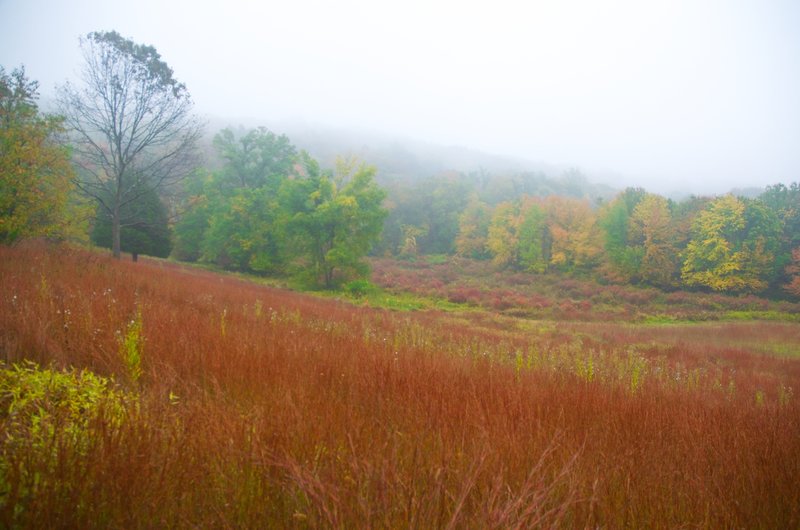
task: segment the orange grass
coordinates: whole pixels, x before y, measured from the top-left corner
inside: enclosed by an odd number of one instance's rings
[[[536,323],[488,314],[393,313],[269,288],[238,279],[157,261],[119,262],[97,253],[36,243],[0,250],[0,352],[6,365],[26,359],[59,368],[76,367],[113,377],[127,391],[140,393],[140,405],[118,429],[98,421],[86,456],[63,448],[55,453],[56,465],[44,465],[33,447],[4,452],[9,481],[23,481],[22,468],[40,473],[34,494],[0,497],[0,527],[324,527],[353,528],[704,527],[797,528],[800,521],[800,409],[793,389],[800,388],[800,361],[790,355],[771,356],[763,344],[773,344],[789,352],[800,349],[798,325],[747,323],[659,327],[632,326],[622,323]],[[121,339],[139,310],[143,318],[143,376],[131,382],[120,351]]]

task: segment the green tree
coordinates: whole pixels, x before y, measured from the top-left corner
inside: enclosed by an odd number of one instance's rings
[[[186,197],[180,209],[180,213],[174,227],[174,244],[173,253],[176,258],[182,261],[196,262],[201,259],[203,241],[210,222],[211,207],[219,201],[219,195],[215,190],[212,176],[205,174],[200,173],[189,179],[185,191]]]
[[[781,184],[767,187],[765,191],[759,198],[764,204],[778,216],[781,226],[781,231],[775,255],[775,267],[776,273],[772,282],[773,292],[778,293],[780,288],[792,279],[786,269],[792,261],[792,251],[800,246],[800,183],[795,182],[788,186]]]
[[[422,187],[414,200],[418,204],[416,224],[421,224],[428,227],[427,233],[418,239],[420,254],[453,254],[455,250],[455,241],[459,231],[459,217],[466,207],[470,196],[470,187],[455,173],[449,173],[438,176]]]
[[[154,193],[162,196],[196,168],[196,144],[201,134],[201,125],[192,115],[192,103],[185,86],[173,77],[173,72],[152,46],[139,45],[113,32],[92,32],[80,42],[85,62],[82,76],[83,86],[79,88],[67,83],[59,89],[59,106],[71,131],[78,176],[75,182],[79,190],[99,204],[111,222],[112,251],[116,259],[120,257],[122,228],[127,224],[122,213],[136,210],[128,207]]]
[[[420,234],[416,239],[418,254],[453,254],[456,250],[456,239],[459,233],[460,217],[470,201],[471,188],[457,173],[449,172],[416,182],[412,185],[395,183],[391,189],[391,202],[390,215],[387,220],[387,231],[384,237],[390,250],[397,253],[405,243],[403,226],[415,226],[426,229],[424,234]]]
[[[9,74],[0,66],[0,243],[12,243],[21,238],[41,236],[64,236],[68,234],[72,215],[70,199],[73,171],[69,161],[69,152],[56,141],[57,135],[63,131],[63,118],[41,114],[36,103],[38,83],[25,77],[24,68],[16,69]]]
[[[214,137],[214,145],[220,158],[224,161],[223,167],[211,176],[189,179],[187,189],[189,196],[185,209],[176,225],[176,256],[182,259],[203,260],[225,268],[275,273],[282,269],[284,262],[281,246],[283,237],[279,232],[280,208],[277,201],[279,187],[294,170],[298,158],[295,148],[286,136],[277,136],[262,126],[237,137],[231,129],[224,129]]]
[[[202,259],[224,268],[262,272],[278,272],[284,263],[281,248],[282,237],[279,231],[278,221],[279,213],[275,195],[266,188],[239,188],[230,196],[224,197],[208,194],[216,199],[209,205],[210,213],[207,227],[204,233],[202,245]]]
[[[636,207],[645,196],[645,191],[640,188],[628,188],[605,206],[599,214],[598,223],[602,233],[605,258],[605,272],[607,276],[620,281],[630,281],[637,277],[642,258],[642,247],[632,245],[630,239],[630,219]]]
[[[549,231],[546,223],[547,219],[546,214],[540,204],[532,200],[527,200],[522,207],[520,223],[518,231],[518,257],[520,266],[526,270],[541,273],[547,269],[549,260]]]
[[[758,290],[764,290],[770,285],[775,283],[776,278],[783,273],[785,266],[785,261],[778,262],[776,258],[780,249],[781,231],[781,221],[776,213],[772,210],[760,199],[742,199],[745,205],[744,217],[745,223],[742,247],[745,253],[744,272],[747,277],[758,278],[766,283]]]
[[[139,254],[154,256],[163,258],[168,257],[172,249],[171,233],[168,222],[168,211],[154,190],[150,190],[138,201],[126,204],[121,212],[121,217],[128,220],[122,228],[121,251],[132,253],[133,261],[137,261]],[[105,209],[99,205],[91,237],[93,244],[107,248],[112,248],[112,222]]]
[[[313,276],[314,281],[328,288],[333,287],[338,276],[353,277],[364,276],[368,270],[363,258],[380,236],[386,212],[382,205],[386,193],[373,181],[376,171],[374,167],[356,163],[353,159],[338,159],[333,175],[320,172],[317,164],[307,158],[305,164],[306,172],[302,177],[284,181],[281,192],[281,205],[284,212],[286,232],[291,238],[289,245],[294,258]]]
[[[296,149],[285,135],[276,135],[263,126],[249,131],[238,139],[230,128],[223,129],[215,137],[213,143],[220,157],[226,162],[220,175],[221,181],[234,187],[245,188],[260,188],[267,187],[273,194],[277,191],[283,179],[292,172],[297,156]]]

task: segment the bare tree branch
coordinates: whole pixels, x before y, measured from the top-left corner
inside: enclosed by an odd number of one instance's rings
[[[162,194],[189,175],[199,163],[197,143],[202,133],[202,125],[192,113],[193,105],[185,86],[174,79],[172,71],[152,46],[140,45],[113,32],[92,32],[80,41],[84,59],[81,88],[66,84],[59,88],[59,106],[69,128],[78,175],[76,185],[81,192],[96,201],[112,220],[113,250],[116,257],[120,255],[120,227],[145,222],[137,219],[124,219],[122,211],[152,192]]]

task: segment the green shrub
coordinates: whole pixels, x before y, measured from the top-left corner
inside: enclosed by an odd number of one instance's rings
[[[349,282],[343,285],[342,288],[344,292],[353,297],[360,298],[372,293],[376,291],[376,287],[372,283],[365,279],[358,279]]]
[[[0,444],[0,508],[7,503],[14,479],[13,496],[19,499],[35,493],[43,472],[52,471],[57,464],[60,451],[76,455],[87,456],[94,441],[92,437],[93,427],[103,424],[105,428],[119,428],[128,416],[138,405],[138,397],[117,388],[114,381],[85,370],[58,371],[40,368],[34,363],[26,362],[0,369],[0,430],[3,434]]]

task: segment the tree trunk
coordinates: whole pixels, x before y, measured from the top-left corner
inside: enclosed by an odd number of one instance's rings
[[[132,260],[133,262],[137,262],[138,260],[138,253],[136,252],[132,252]]]
[[[112,217],[112,251],[114,259],[121,259],[121,244],[120,231],[121,233],[119,214],[115,213]]]

